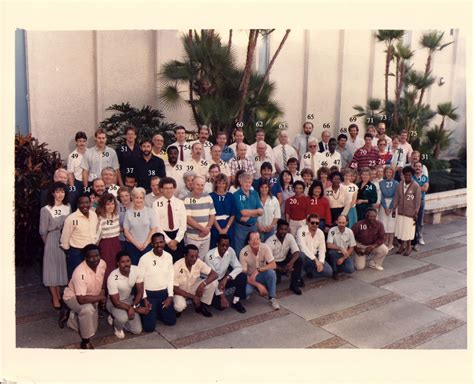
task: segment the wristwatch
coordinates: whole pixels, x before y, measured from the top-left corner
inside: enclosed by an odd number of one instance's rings
[[[140,307],[140,303],[136,304],[132,306],[134,310],[135,309],[136,309]]]

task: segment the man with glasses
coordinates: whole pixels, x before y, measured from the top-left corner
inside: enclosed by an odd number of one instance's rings
[[[318,151],[318,141],[314,138],[310,138],[308,141],[308,151],[303,155],[300,169],[308,168],[312,170],[315,176],[320,166],[321,157]]]

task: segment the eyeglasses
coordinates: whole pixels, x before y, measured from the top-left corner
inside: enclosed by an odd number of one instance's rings
[[[319,225],[319,221],[311,221],[310,224],[313,225]]]
[[[314,148],[317,146],[315,145],[308,145],[308,148]]]

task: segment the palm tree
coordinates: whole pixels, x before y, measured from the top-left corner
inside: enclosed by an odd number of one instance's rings
[[[406,63],[413,55],[414,53],[409,47],[404,45],[400,42],[399,42],[393,55],[395,56],[396,60],[396,77],[395,96],[395,100],[392,120],[394,129],[398,129],[399,125],[399,115],[400,99],[405,80],[406,72],[409,68],[407,68]]]
[[[376,37],[380,42],[384,42],[387,48],[385,51],[386,52],[385,71],[385,106],[387,106],[388,100],[388,79],[389,75],[390,63],[393,59],[394,49],[393,42],[402,38],[405,32],[404,30],[378,30]]]
[[[442,130],[440,126],[435,125],[435,127],[427,131],[426,134],[427,139],[425,143],[425,147],[429,149],[433,149],[433,155],[434,159],[438,159],[441,151],[449,147],[450,142],[453,131],[449,131]]]

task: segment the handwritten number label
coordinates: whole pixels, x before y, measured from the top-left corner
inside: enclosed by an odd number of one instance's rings
[[[78,220],[76,219],[77,220],[72,220],[72,225],[78,225]]]
[[[177,166],[176,164],[176,170],[181,171],[182,169],[182,165],[178,164]]]
[[[155,170],[148,170],[148,176],[155,176]]]
[[[121,148],[121,152],[127,152],[128,150],[126,145],[122,145]]]
[[[408,196],[407,194],[407,199],[408,201],[413,200],[414,200],[414,195],[413,194],[409,194]]]
[[[70,156],[74,159],[77,159],[79,155],[76,153],[75,153]]]
[[[118,280],[118,275],[113,275],[115,276],[115,280]]]
[[[289,199],[290,206],[291,205],[297,204],[297,200],[295,199]]]
[[[106,220],[106,225],[109,226],[113,225],[113,220]]]
[[[225,196],[218,196],[218,201],[222,202],[223,201],[225,200]]]
[[[128,174],[132,174],[134,172],[134,168],[126,168],[126,173]]]
[[[84,274],[81,275],[82,279],[83,281],[84,279]]]
[[[60,216],[61,214],[61,210],[59,209],[55,209],[54,212],[55,217],[56,216]]]
[[[390,181],[386,183],[387,187],[387,188],[391,188],[393,185],[393,181]]]
[[[349,186],[348,190],[350,190],[348,191],[352,193],[355,192],[355,187],[353,186]]]
[[[360,227],[361,230],[366,230],[367,229],[367,225],[365,224],[361,224]]]
[[[323,128],[328,129],[331,127],[330,123],[323,123]]]
[[[76,187],[74,186],[69,186],[69,191],[71,192],[75,192],[76,191]]]
[[[356,122],[357,121],[357,117],[355,116],[353,116],[349,118],[349,121],[352,122]]]
[[[374,160],[369,160],[369,166],[375,166],[376,165],[376,161]]]
[[[363,149],[362,150],[361,148],[360,153],[365,156],[366,154],[367,156],[367,150]]]
[[[194,166],[192,165],[187,165],[186,167],[188,171],[192,171],[194,168]]]
[[[302,237],[305,237],[305,233],[306,232],[302,231]]]
[[[140,215],[141,217],[140,212],[134,212],[134,217],[140,217]]]
[[[103,152],[102,155],[104,157],[109,157],[110,156],[109,152]]]
[[[314,120],[315,117],[314,114],[308,114],[307,116],[307,120]]]
[[[157,202],[158,207],[163,207],[163,201],[158,201],[160,202]]]
[[[88,187],[83,187],[83,192],[87,193],[91,191],[89,190],[92,188]]]

